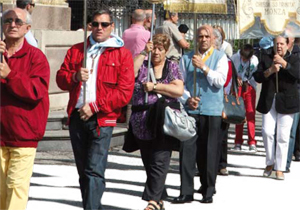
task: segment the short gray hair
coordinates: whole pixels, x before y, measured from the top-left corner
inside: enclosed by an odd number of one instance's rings
[[[136,20],[137,21],[144,21],[146,17],[145,11],[138,12],[136,9],[132,14],[132,18]]]
[[[215,35],[214,46],[219,50],[220,50],[222,45],[222,36],[218,29],[214,28],[213,31],[214,37]]]
[[[26,24],[32,24],[32,19],[30,14],[27,10],[23,10],[26,14],[26,21],[25,19]],[[2,16],[3,18],[4,19],[6,15],[10,12],[15,11],[13,9],[9,9],[9,10],[4,11]]]

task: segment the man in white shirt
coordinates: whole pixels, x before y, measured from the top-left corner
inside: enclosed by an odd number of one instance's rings
[[[194,52],[184,55],[180,62],[181,68],[183,72],[185,83],[185,92],[180,101],[186,106],[188,113],[196,119],[198,131],[196,136],[189,140],[181,143],[180,152],[180,165],[181,185],[180,196],[174,199],[174,203],[183,203],[193,201],[194,185],[193,180],[195,172],[195,160],[197,163],[200,174],[201,187],[199,191],[204,196],[200,203],[213,203],[212,197],[215,192],[215,187],[220,157],[222,139],[218,138],[221,131],[221,118],[223,107],[223,87],[226,81],[228,69],[228,62],[225,53],[218,50],[214,49],[213,45],[215,37],[211,26],[205,25],[198,28],[198,33],[199,53],[195,54]],[[196,75],[196,83],[194,83],[194,68],[197,68]],[[196,94],[194,96],[194,85],[195,85]]]
[[[35,6],[34,0],[17,0],[17,7],[25,10],[30,14],[26,14],[28,15],[31,15]],[[31,45],[35,47],[38,47],[37,41],[34,37],[31,31],[30,30],[26,33],[25,37],[27,42]]]

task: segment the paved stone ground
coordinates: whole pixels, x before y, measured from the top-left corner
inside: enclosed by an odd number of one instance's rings
[[[296,209],[300,208],[299,202],[300,176],[300,162],[293,162],[291,168],[291,173],[285,174],[285,181],[276,180],[273,173],[269,179],[262,176],[265,165],[265,154],[261,139],[257,136],[259,153],[253,154],[249,154],[247,146],[243,146],[243,152],[239,153],[229,151],[228,160],[229,164],[228,168],[229,172],[229,176],[218,176],[217,183],[217,193],[214,197],[214,204],[202,204],[198,201],[203,197],[199,194],[195,193],[195,201],[187,204],[173,204],[168,201],[164,202],[167,210],[194,210],[199,209],[206,210],[220,210],[224,209],[228,210],[277,209],[285,209],[292,207]],[[77,210],[81,209],[81,197],[78,182],[78,177],[72,152],[38,152],[36,158],[29,196],[28,210]],[[108,166],[106,172],[107,185],[102,201],[105,209],[117,210],[142,209],[146,206],[146,202],[141,200],[146,175],[138,152],[132,154],[128,154],[122,151],[120,147],[114,147],[110,152],[108,162]],[[180,181],[178,165],[179,164],[178,153],[174,151],[166,183],[168,193],[170,197],[175,197],[179,195],[179,189]],[[199,177],[195,177],[195,191],[200,187]],[[230,148],[232,145],[234,136],[230,135],[229,144]]]

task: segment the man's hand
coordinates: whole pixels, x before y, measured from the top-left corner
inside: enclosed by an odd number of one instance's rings
[[[190,44],[187,40],[187,43],[185,49],[189,49],[190,48]]]
[[[1,41],[0,42],[0,53],[4,53],[6,50],[6,46],[5,42]]]
[[[85,68],[81,68],[80,71],[79,70],[76,74],[76,78],[78,81],[85,82],[89,79],[89,70]]]
[[[0,63],[0,75],[1,79],[5,79],[11,71],[10,67],[8,65],[5,60],[4,55],[3,58],[3,63]]]
[[[84,121],[87,121],[93,114],[90,108],[89,104],[86,104],[78,110],[79,114],[80,114],[80,118]]]
[[[198,68],[203,69],[203,68],[205,65],[204,61],[202,60],[201,55],[194,55],[192,59],[192,62],[194,66]]]
[[[196,97],[192,97],[188,98],[187,102],[186,102],[189,108],[189,109],[193,110],[197,109],[199,101],[200,101],[200,98]]]
[[[4,56],[3,55],[4,52],[6,52],[6,46],[5,42],[1,41],[0,42],[0,53],[2,53],[3,62],[1,63],[0,64],[0,77],[1,79],[5,79],[11,71],[10,67],[8,65],[5,60]]]

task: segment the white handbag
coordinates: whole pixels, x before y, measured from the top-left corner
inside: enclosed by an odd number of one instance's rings
[[[180,110],[175,110],[171,108],[168,106],[166,106],[165,111],[164,125],[163,128],[165,134],[174,137],[179,140],[181,141],[185,141],[190,139],[195,136],[197,132],[196,127],[196,122],[194,118],[188,115],[183,106],[179,101],[180,105]],[[150,68],[150,75],[152,82],[156,84],[156,80],[152,68]],[[161,94],[157,94],[158,98],[162,97]]]
[[[165,109],[165,116],[163,130],[164,128],[164,133],[168,135],[176,138],[181,141],[185,141],[190,139],[195,136],[197,132],[196,129],[196,122],[194,118],[188,115],[184,108],[182,104],[180,102],[180,110],[175,110],[171,109],[168,105]]]

